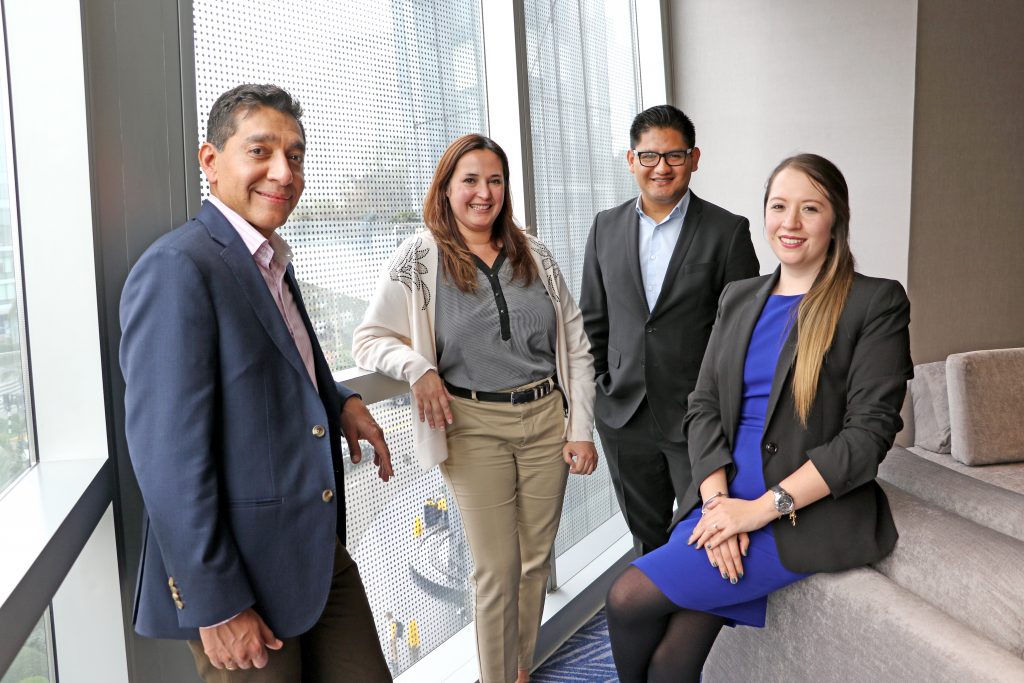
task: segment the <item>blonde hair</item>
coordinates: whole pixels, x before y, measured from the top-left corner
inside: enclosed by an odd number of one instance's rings
[[[503,205],[492,227],[491,239],[492,245],[502,244],[513,271],[513,278],[526,286],[531,285],[538,275],[527,237],[514,221],[509,184],[509,167],[507,157],[502,148],[490,138],[477,134],[467,134],[452,142],[439,161],[424,202],[423,216],[425,224],[437,243],[442,270],[447,278],[462,292],[473,292],[477,289],[476,267],[470,251],[457,226],[446,192],[459,160],[467,153],[477,150],[488,150],[497,155],[501,161],[504,183]]]
[[[765,207],[775,178],[782,170],[791,168],[803,172],[826,197],[834,212],[831,240],[824,262],[812,286],[799,305],[797,316],[798,339],[792,384],[795,412],[804,428],[815,400],[824,356],[833,343],[837,326],[853,282],[855,265],[849,242],[850,209],[847,184],[841,172],[832,162],[818,155],[800,154],[783,160],[774,170],[768,180],[765,193]]]

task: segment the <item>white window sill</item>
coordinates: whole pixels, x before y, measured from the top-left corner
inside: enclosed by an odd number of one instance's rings
[[[6,671],[72,566],[112,500],[113,480],[110,461],[104,458],[44,462],[32,467],[0,500],[0,546],[3,550],[3,560],[0,564],[0,630],[5,634],[0,640],[0,672]]]

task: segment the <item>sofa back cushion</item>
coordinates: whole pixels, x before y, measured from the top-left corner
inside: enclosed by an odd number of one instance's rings
[[[1024,348],[1009,349],[979,351],[950,355],[946,362],[946,372],[951,432],[951,455],[968,466],[1024,461]]]
[[[946,377],[946,361],[918,365],[914,369],[914,377],[910,382],[910,391],[913,407],[914,433],[914,445],[936,453],[950,454],[951,450],[951,437],[950,416]]]

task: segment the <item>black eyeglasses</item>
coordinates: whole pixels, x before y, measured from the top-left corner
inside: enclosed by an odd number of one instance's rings
[[[669,166],[680,166],[685,164],[687,159],[691,154],[694,148],[691,147],[685,150],[678,150],[662,153],[651,151],[641,151],[633,150],[635,155],[641,166],[648,167],[655,167],[659,165],[662,158],[664,158]]]

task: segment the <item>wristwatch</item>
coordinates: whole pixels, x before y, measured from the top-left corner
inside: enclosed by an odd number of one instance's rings
[[[795,502],[792,496],[784,489],[780,486],[776,485],[770,489],[774,496],[774,504],[780,518],[784,516],[788,515],[794,527],[796,524],[796,519]]]

